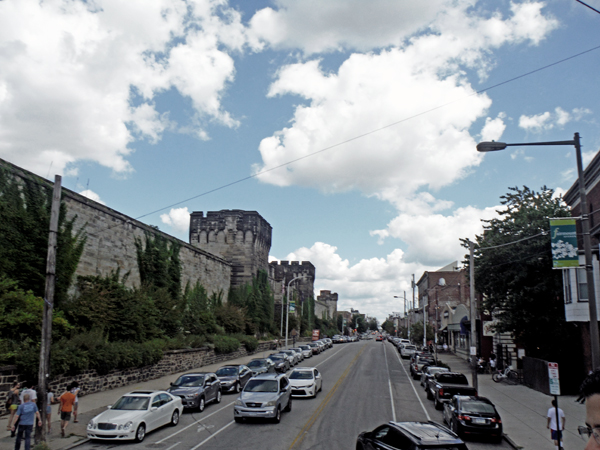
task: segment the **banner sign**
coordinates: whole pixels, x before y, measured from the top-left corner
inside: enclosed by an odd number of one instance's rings
[[[318,329],[314,329],[312,332],[312,340],[314,341],[319,340],[320,336],[320,330]]]
[[[290,307],[289,311],[291,312],[295,312],[296,311],[296,307],[295,302],[296,301],[292,300],[290,302],[289,309]]]
[[[559,268],[578,267],[579,263],[577,242],[576,219],[572,218],[550,219],[551,243],[553,264],[553,268]]]

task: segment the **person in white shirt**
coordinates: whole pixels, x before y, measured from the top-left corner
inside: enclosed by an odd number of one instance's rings
[[[547,426],[551,431],[551,438],[554,442],[555,446],[557,450],[559,449],[559,441],[562,440],[562,430],[564,430],[565,422],[565,415],[562,409],[557,407],[556,399],[551,401],[552,407],[548,409],[547,416]],[[557,425],[557,409],[558,413],[559,422]]]

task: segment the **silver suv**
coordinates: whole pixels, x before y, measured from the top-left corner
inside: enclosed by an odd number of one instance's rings
[[[234,420],[239,423],[245,418],[264,418],[271,419],[276,423],[280,422],[282,411],[291,411],[292,406],[291,389],[288,378],[283,374],[260,374],[250,379],[247,383],[234,405]]]
[[[179,396],[182,399],[183,407],[197,409],[201,412],[204,410],[206,403],[213,401],[220,404],[222,395],[221,388],[221,384],[215,373],[205,372],[192,372],[180,376],[175,382],[170,384],[168,392],[175,396]]]

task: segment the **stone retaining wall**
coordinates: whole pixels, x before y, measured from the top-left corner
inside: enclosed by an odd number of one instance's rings
[[[224,354],[218,354],[212,349],[208,347],[193,349],[175,350],[165,352],[163,357],[158,363],[144,367],[113,371],[106,375],[98,375],[95,370],[89,370],[76,376],[63,376],[57,377],[49,384],[54,393],[62,393],[72,381],[78,381],[81,391],[81,396],[116,388],[173,374],[221,362],[225,363],[230,360],[269,350],[275,345],[277,341],[267,341],[259,343],[255,352],[248,352],[243,344],[236,352]],[[5,405],[8,395],[9,389],[13,382],[21,380],[15,366],[0,367],[0,414],[7,414]]]

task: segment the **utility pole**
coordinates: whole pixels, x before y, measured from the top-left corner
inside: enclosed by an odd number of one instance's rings
[[[46,420],[47,392],[46,385],[48,381],[49,371],[49,362],[51,342],[52,320],[55,288],[57,236],[61,197],[61,176],[56,175],[54,185],[51,210],[47,257],[45,295],[44,301],[42,331],[40,351],[40,358],[38,376],[38,391],[41,396],[41,402],[42,406],[41,411],[42,424],[41,429],[36,426],[35,438],[35,442],[46,441]]]
[[[472,371],[472,386],[478,391],[477,367],[476,348],[477,350],[476,320],[475,294],[474,279],[474,242],[469,241],[469,251],[470,249],[469,264],[470,290],[470,317],[471,329],[470,356]]]

